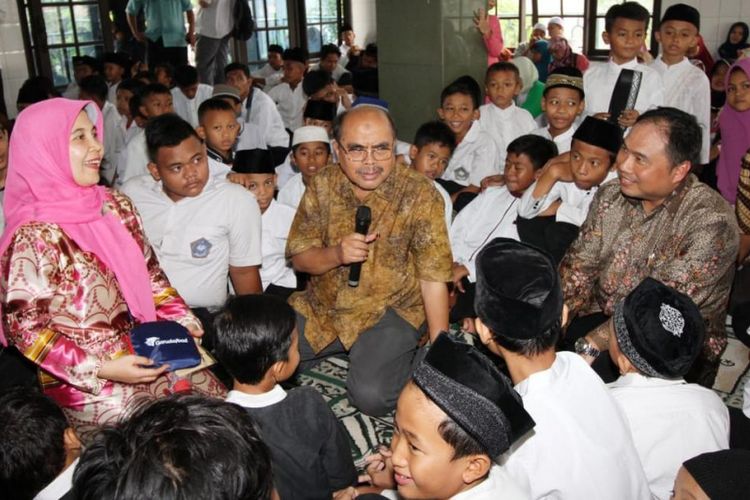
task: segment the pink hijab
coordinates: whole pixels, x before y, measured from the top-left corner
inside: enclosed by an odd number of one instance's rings
[[[738,112],[726,104],[720,112],[719,121],[721,133],[721,151],[717,166],[718,187],[722,195],[729,203],[734,204],[736,199],[742,158],[750,147],[750,111]],[[725,88],[728,87],[730,75],[734,69],[739,68],[750,78],[750,58],[746,58],[737,61],[727,72],[725,80]]]
[[[9,166],[4,198],[5,231],[0,239],[0,256],[5,253],[19,227],[27,222],[38,221],[56,224],[85,251],[92,252],[114,273],[132,315],[140,321],[154,321],[156,316],[151,285],[142,250],[118,217],[110,213],[103,215],[102,209],[107,189],[100,186],[81,187],[74,180],[69,159],[70,133],[75,121],[81,111],[85,111],[96,125],[98,140],[103,143],[103,117],[97,106],[90,101],[79,101],[57,98],[37,103],[25,109],[18,117],[9,143]],[[7,344],[0,322],[0,343]]]

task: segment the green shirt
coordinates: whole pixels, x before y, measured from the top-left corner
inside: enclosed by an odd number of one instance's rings
[[[545,87],[543,83],[536,81],[532,86],[528,93],[525,101],[520,107],[527,110],[535,119],[542,113],[541,102]]]
[[[144,11],[146,26],[145,34],[148,39],[155,42],[162,38],[164,47],[185,47],[187,44],[185,39],[186,35],[183,12],[192,10],[191,0],[129,0],[126,9],[126,13],[135,16],[142,10]]]

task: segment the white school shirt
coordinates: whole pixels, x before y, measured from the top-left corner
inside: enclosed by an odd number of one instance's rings
[[[706,74],[684,57],[680,63],[669,66],[659,57],[649,66],[660,74],[664,87],[664,105],[676,108],[695,116],[702,130],[702,143],[700,159],[702,165],[709,163],[711,118],[711,97],[710,82]]]
[[[241,267],[260,265],[262,260],[261,247],[261,214],[255,197],[242,186],[210,177],[201,194],[174,202],[163,191],[162,183],[154,181],[150,176],[143,176],[130,180],[121,190],[132,199],[142,218],[145,232],[157,255],[160,264],[172,284],[190,307],[220,308],[228,296],[228,278],[229,266]]]
[[[548,193],[540,198],[534,198],[533,194],[536,184],[536,180],[523,194],[518,211],[519,216],[528,219],[534,218],[546,210],[555,201],[560,200],[561,204],[556,213],[556,222],[563,222],[572,224],[580,227],[586,219],[591,204],[599,186],[594,186],[588,190],[584,190],[577,187],[574,182],[565,182],[559,181],[554,184]],[[617,178],[617,171],[611,170],[604,179],[602,185]]]
[[[451,224],[452,226],[453,211],[453,207],[451,198],[447,191],[437,182],[433,180],[433,184],[440,194],[443,200],[444,204],[445,216],[447,232],[450,234]]]
[[[291,178],[300,172],[292,166],[291,161],[292,156],[292,152],[290,152],[285,159],[283,163],[275,168],[275,170],[277,177],[277,188],[280,192]],[[335,161],[331,163],[336,163]]]
[[[505,469],[496,465],[493,465],[487,478],[476,486],[470,489],[453,496],[450,500],[528,500],[531,498],[528,491],[516,482]],[[402,499],[395,490],[385,490],[380,494],[389,500],[400,500]]]
[[[292,208],[276,201],[272,200],[269,206],[262,215],[262,262],[260,274],[264,291],[271,284],[288,288],[296,288],[297,284],[296,276],[285,255],[287,239],[296,211]]]
[[[118,159],[125,145],[125,132],[121,125],[122,118],[113,104],[106,100],[102,109],[104,133],[104,155],[101,168],[101,176],[110,184],[112,183],[116,170]]]
[[[219,161],[214,159],[209,156],[207,159],[208,160],[209,174],[211,176],[220,179],[226,179],[226,177],[231,171],[231,166]]]
[[[634,373],[627,373],[608,386],[626,418],[652,493],[659,500],[669,499],[679,469],[684,461],[700,454],[729,448],[729,415],[727,407],[713,391],[696,384],[688,384],[683,379],[671,380],[649,377]]]
[[[179,87],[175,87],[171,90],[174,112],[186,121],[194,128],[198,127],[199,123],[198,118],[198,108],[204,101],[212,97],[213,87],[207,84],[199,83],[195,97],[189,100],[186,95],[181,91]]]
[[[576,499],[643,500],[651,498],[648,484],[626,421],[610,392],[599,377],[579,355],[568,352],[557,352],[555,361],[549,369],[535,373],[515,386],[522,399],[524,407],[536,423],[535,428],[513,445],[500,462],[514,478],[522,484],[529,484],[532,499]]]
[[[293,131],[303,125],[303,113],[307,97],[304,93],[301,81],[293,90],[288,83],[281,83],[273,88],[268,92],[268,96],[273,100],[282,118],[285,128]]]
[[[628,69],[640,71],[643,75],[637,99],[634,108],[641,114],[650,109],[664,105],[664,85],[658,72],[648,66],[638,63],[637,58],[618,66],[611,58],[608,62],[597,63],[593,62],[583,76],[586,108],[586,114],[591,115],[608,112],[613,90],[618,79],[621,69]]]
[[[468,279],[472,282],[476,282],[476,257],[480,250],[489,242],[495,238],[502,237],[519,240],[516,223],[520,200],[512,195],[505,186],[497,186],[488,188],[481,193],[457,214],[450,227],[449,237],[453,255],[454,262],[464,265],[469,271]]]
[[[349,51],[352,47],[343,42],[339,45],[339,49],[341,54],[339,61],[339,65],[345,68],[349,61]]]
[[[242,103],[241,119],[246,122],[251,122],[263,131],[265,143],[270,147],[289,147],[290,141],[290,135],[286,132],[283,120],[277,108],[275,103],[268,94],[257,89],[253,89],[251,95],[251,106],[249,119],[247,115],[247,97]]]
[[[566,153],[570,151],[573,137],[577,128],[577,123],[574,122],[569,129],[555,137],[552,137],[548,126],[544,127],[538,128],[530,132],[531,134],[543,137],[552,141],[556,144],[558,150],[558,154]]]
[[[267,149],[267,144],[262,130],[255,123],[249,122],[245,122],[240,119],[238,119],[240,130],[234,149],[236,151],[250,149]]]
[[[290,178],[279,191],[278,194],[277,199],[280,203],[292,208],[296,211],[306,190],[302,175],[301,173],[297,173]]]
[[[231,33],[233,26],[233,14],[234,0],[204,0],[205,7],[199,5],[196,15],[196,24],[195,31],[197,35],[215,39],[222,39]]]
[[[50,483],[35,496],[33,500],[58,500],[69,492],[72,488],[73,476],[79,461],[77,457],[70,465],[66,468]]]
[[[136,126],[133,133],[123,149],[118,160],[116,172],[116,177],[114,185],[118,189],[122,187],[129,179],[149,174],[147,166],[149,162],[145,134],[145,129]]]
[[[119,87],[122,80],[121,81],[113,84],[108,84],[108,95],[107,100],[111,103],[116,106],[117,102],[117,97],[116,92]]]
[[[263,89],[266,93],[272,88],[280,83],[283,76],[283,67],[276,71],[270,64],[266,63],[262,68],[250,74],[254,78],[260,78],[266,80]]]
[[[502,167],[494,141],[482,127],[478,120],[474,122],[464,138],[457,146],[441,179],[452,181],[464,186],[480,186],[481,180],[488,176],[501,173]]]
[[[528,111],[517,106],[513,103],[504,110],[491,103],[480,106],[480,117],[479,121],[483,128],[491,137],[495,142],[500,169],[504,168],[508,145],[515,139],[523,135],[528,134],[538,128],[538,126],[533,117]]]

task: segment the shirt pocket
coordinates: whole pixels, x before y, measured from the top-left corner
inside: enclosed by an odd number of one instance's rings
[[[165,256],[198,262],[210,260],[227,247],[227,238],[226,231],[220,226],[198,225],[192,225],[182,228],[176,228],[176,230],[165,235],[162,241],[161,253]]]

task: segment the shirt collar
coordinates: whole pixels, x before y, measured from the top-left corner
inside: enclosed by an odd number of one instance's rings
[[[666,210],[672,216],[674,216],[681,205],[681,203],[687,193],[694,184],[697,178],[693,174],[689,174],[675,189],[675,190],[666,197],[663,203],[654,209],[647,217],[650,217],[662,210]],[[643,210],[642,200],[622,195],[631,204]]]
[[[635,69],[639,64],[637,58],[635,58],[620,65],[616,63],[610,58],[608,63],[610,70],[614,70],[615,72],[619,73],[620,70],[625,69]]]
[[[261,408],[270,406],[280,402],[286,397],[287,393],[280,385],[276,384],[273,389],[265,393],[259,394],[249,394],[234,390],[230,390],[226,398],[226,402],[236,404],[245,408]]]
[[[213,149],[207,145],[206,148],[208,157],[214,160],[227,165],[232,165],[233,161],[232,154],[230,150],[230,157],[228,158],[223,157],[219,152]]]
[[[691,64],[688,58],[684,57],[679,63],[672,65],[667,65],[663,60],[660,55],[656,60],[656,64],[663,68],[663,71],[673,71],[684,68],[684,67],[693,65]]]
[[[615,381],[607,385],[611,388],[630,387],[649,387],[661,386],[663,387],[687,384],[685,380],[681,378],[677,379],[666,379],[655,377],[648,377],[640,373],[628,373],[621,376]]]
[[[79,459],[76,459],[65,469],[50,483],[34,497],[34,500],[58,500],[71,490],[73,475]]]
[[[524,380],[515,385],[514,389],[523,397],[533,390],[550,385],[555,380],[561,377],[562,372],[565,370],[565,365],[568,364],[568,360],[563,358],[567,357],[567,353],[557,353],[555,360],[552,365],[548,369],[537,372],[531,375]],[[571,354],[571,356],[576,356],[583,362],[582,358],[576,354]]]

